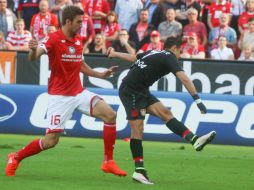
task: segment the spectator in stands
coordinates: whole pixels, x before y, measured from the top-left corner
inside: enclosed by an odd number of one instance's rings
[[[196,33],[198,37],[198,42],[204,47],[206,47],[207,41],[207,30],[205,24],[199,21],[198,20],[198,12],[197,10],[193,8],[189,8],[187,11],[188,18],[189,22],[183,29],[183,34],[184,40],[187,33],[192,32]]]
[[[212,59],[223,60],[234,60],[234,54],[232,49],[227,47],[227,40],[224,36],[220,36],[218,42],[218,48],[212,50],[211,53],[211,57]]]
[[[204,46],[200,45],[198,41],[198,37],[196,33],[194,32],[190,32],[186,34],[187,38],[187,42],[181,45],[181,52],[180,57],[183,58],[189,58],[200,59],[204,59],[205,57],[205,51]]]
[[[126,29],[129,31],[132,24],[137,23],[140,12],[140,11],[143,7],[143,5],[141,0],[117,0],[115,8],[115,12],[117,13],[118,17],[118,21],[121,27],[121,28]]]
[[[254,18],[254,0],[247,0],[246,3],[246,11],[241,14],[238,20],[238,29],[241,35],[242,34],[243,34],[246,29],[247,31],[248,27],[248,21],[250,18]]]
[[[6,38],[8,34],[8,32],[13,31],[14,29],[14,25],[15,23],[17,18],[16,17],[13,12],[9,9],[7,7],[7,0],[0,0],[0,30],[4,33],[4,37]]]
[[[5,41],[4,34],[1,30],[0,32],[0,50],[8,50],[9,46],[9,44]]]
[[[225,0],[217,0],[217,1],[211,4],[209,8],[208,18],[207,23],[210,30],[214,28],[219,26],[220,24],[220,17],[222,13],[227,13],[229,16],[229,22],[228,22],[229,24],[232,16],[231,9],[232,11],[232,4],[229,2]]]
[[[61,25],[62,21],[62,12],[65,7],[69,5],[72,5],[72,0],[53,0],[55,1],[51,4],[54,6],[51,7],[50,5],[50,12],[56,15],[57,16],[59,25]]]
[[[96,35],[94,40],[90,45],[89,43],[88,48],[84,48],[84,51],[82,51],[86,54],[89,53],[104,54],[106,53],[105,36],[104,38],[103,34],[99,33],[97,34]]]
[[[33,16],[39,12],[39,4],[40,0],[19,0],[18,13],[18,18],[23,18],[25,22],[25,29],[28,30],[30,29],[31,20]]]
[[[180,2],[180,0],[162,0],[163,6],[165,10],[171,9],[171,8],[176,10],[178,6],[178,5]]]
[[[164,46],[163,42],[161,42],[160,35],[161,34],[157,31],[155,30],[151,32],[150,37],[150,42],[143,45],[140,50],[138,50],[137,54],[140,53],[146,52],[150,50],[163,50]]]
[[[110,10],[114,10],[115,9],[115,5],[117,0],[108,0],[109,6],[110,6]]]
[[[183,27],[187,25],[189,22],[188,18],[188,14],[187,10],[190,8],[192,8],[196,9],[198,14],[197,15],[198,20],[200,16],[201,6],[196,0],[179,0],[179,3],[177,4],[176,11],[176,20],[181,23]]]
[[[107,0],[87,0],[86,3],[85,10],[91,18],[92,18],[94,27],[95,33],[101,33],[103,28],[104,28],[105,22],[106,17],[110,10],[109,4],[108,4]]]
[[[213,49],[218,47],[218,43],[219,36],[224,36],[227,40],[227,46],[233,49],[235,49],[237,46],[237,35],[235,30],[229,26],[229,18],[228,14],[224,13],[222,13],[219,19],[220,24],[219,27],[216,27],[211,30],[209,34],[208,40],[209,44],[209,50]]]
[[[209,8],[210,6],[214,1],[215,0],[200,0],[199,2],[201,3],[202,7],[202,11],[201,22],[203,22],[206,26],[208,32],[210,30],[207,23],[208,19]]]
[[[124,53],[128,53],[134,55],[135,55],[136,51],[136,46],[134,42],[130,41],[129,40],[129,35],[127,30],[125,29],[121,29],[118,33],[118,39],[113,41],[112,43],[112,47],[113,47],[115,51]]]
[[[174,38],[181,36],[182,32],[182,27],[181,23],[177,22],[175,19],[176,14],[174,9],[173,8],[169,8],[166,13],[166,16],[167,20],[163,22],[159,25],[158,30],[160,32],[161,36],[161,40],[164,41],[169,37],[176,37]]]
[[[154,29],[153,25],[149,24],[148,21],[149,13],[147,9],[142,9],[140,13],[139,20],[139,22],[132,24],[130,30],[129,29],[130,40],[134,42],[135,42],[137,50],[141,48],[144,44],[149,42],[150,38],[150,34],[153,29]]]
[[[243,49],[243,51],[241,55],[238,59],[238,60],[245,61],[254,61],[253,51],[252,49],[252,45],[250,44],[246,44]]]
[[[144,8],[147,9],[148,9],[149,13],[148,23],[152,24],[150,23],[152,23],[152,19],[154,14],[154,12],[158,6],[160,1],[161,0],[145,0],[144,3]]]
[[[120,25],[118,23],[117,16],[115,12],[114,11],[110,11],[107,16],[106,19],[106,23],[103,29],[103,31],[102,33],[104,34],[106,41],[106,46],[107,48],[111,46],[112,42],[113,41],[117,39],[119,30],[121,29]]]
[[[25,30],[25,24],[23,19],[17,19],[15,24],[15,28],[16,30],[9,33],[6,41],[10,44],[9,48],[8,48],[9,50],[22,51],[27,51],[29,50],[28,43],[32,38],[32,37],[31,33],[27,30]]]
[[[7,8],[10,10],[16,15],[17,7],[18,9],[18,3],[20,3],[16,0],[15,1],[14,3],[14,0],[7,0]]]
[[[160,0],[159,4],[157,6],[153,12],[153,14],[151,20],[151,24],[154,25],[155,29],[158,29],[159,24],[166,20],[166,13],[167,9],[164,0]]]
[[[93,22],[90,16],[85,12],[83,16],[82,17],[82,26],[80,30],[80,35],[83,39],[84,48],[87,48],[89,44],[91,44],[95,36],[95,31],[93,26]],[[76,2],[78,3],[74,3],[74,6],[76,6],[80,8],[82,10],[84,10],[84,7],[82,3],[80,2]]]
[[[47,28],[47,35],[56,31],[57,31],[57,28],[53,25],[49,25]]]
[[[39,4],[39,6],[40,12],[32,17],[30,29],[30,31],[32,34],[33,38],[34,38],[38,41],[39,41],[45,37],[47,28],[49,25],[53,25],[58,28],[58,21],[57,16],[49,12],[48,1],[46,0],[41,0]]]
[[[245,30],[243,34],[241,34],[238,45],[241,51],[242,50],[243,50],[246,45],[250,44],[252,47],[252,52],[254,56],[254,42],[253,44],[254,40],[254,18],[250,18],[248,22],[248,30]]]
[[[237,36],[239,36],[238,25],[238,20],[240,16],[244,11],[245,13],[245,8],[246,0],[230,0],[232,5],[232,18],[230,24],[231,27],[237,32]]]

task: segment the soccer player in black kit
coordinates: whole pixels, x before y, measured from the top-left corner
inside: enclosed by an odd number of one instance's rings
[[[144,121],[146,113],[154,115],[158,117],[164,121],[166,125],[171,131],[185,139],[191,143],[196,151],[201,151],[204,147],[207,144],[213,140],[217,132],[213,131],[200,137],[194,134],[181,122],[176,119],[168,108],[167,108],[154,96],[149,91],[149,87],[157,80],[171,72],[180,80],[193,98],[201,112],[201,113],[205,114],[207,111],[205,106],[198,95],[195,86],[179,65],[178,60],[180,53],[180,44],[175,38],[168,38],[164,45],[164,50],[154,50],[135,55],[117,52],[112,48],[107,49],[108,57],[112,58],[113,57],[123,59],[132,62],[134,62],[127,75],[123,80],[119,90],[119,94],[121,101],[125,108],[127,115],[127,119],[131,127],[131,134],[130,147],[135,165],[135,171],[133,174],[132,178],[140,183],[153,185],[154,183],[150,181],[147,175],[147,172],[144,167],[143,151],[142,140],[144,124]]]

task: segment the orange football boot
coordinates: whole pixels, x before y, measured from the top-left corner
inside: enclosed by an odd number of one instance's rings
[[[103,163],[101,167],[101,170],[106,173],[111,173],[118,176],[126,176],[127,174],[127,173],[118,167],[114,160],[109,160],[111,161],[103,161]]]
[[[15,176],[16,169],[17,169],[19,165],[19,161],[18,161],[14,158],[15,154],[16,153],[11,153],[9,154],[8,155],[8,159],[7,164],[5,170],[6,176]]]

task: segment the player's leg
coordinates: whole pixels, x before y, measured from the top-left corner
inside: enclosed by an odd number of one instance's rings
[[[17,168],[18,168],[19,164],[22,160],[26,158],[37,154],[44,150],[52,148],[58,143],[60,135],[60,133],[64,131],[65,123],[71,116],[72,113],[75,107],[75,102],[76,102],[75,98],[72,98],[60,96],[55,96],[49,95],[47,114],[47,118],[48,128],[46,132],[46,135],[42,138],[34,140],[31,142],[26,146],[18,151],[14,153],[10,153],[8,156],[8,160],[5,172],[7,176],[14,176]],[[68,102],[69,104],[66,103]]]
[[[126,112],[127,118],[128,121],[131,127],[131,132],[130,147],[133,159],[135,166],[135,170],[132,176],[133,179],[141,183],[146,184],[153,184],[149,179],[147,175],[147,172],[144,166],[143,146],[142,145],[143,134],[144,124],[143,122],[145,118],[146,112],[146,108],[148,104],[147,99],[147,91],[143,92],[138,92],[134,91],[126,86],[122,85],[119,90],[119,96],[124,107]]]
[[[103,100],[99,100],[93,108],[93,109],[92,113],[94,117],[99,118],[104,121],[103,131],[104,149],[104,160],[102,165],[101,168],[105,173],[112,173],[116,175],[122,176],[126,176],[127,174],[126,172],[122,170],[118,167],[113,159],[113,152],[116,140],[116,112]]]
[[[104,158],[103,163],[101,168],[104,172],[109,173],[111,173],[120,176],[125,176],[128,174],[127,173],[119,168],[113,159],[113,152],[116,139],[116,114],[114,110],[101,98],[97,95],[87,90],[82,91],[82,95],[80,103],[77,109],[82,113],[91,116],[98,118],[104,121],[103,129],[104,151]]]
[[[20,162],[24,159],[31,156],[35,155],[41,152],[42,151],[52,148],[56,145],[59,139],[60,134],[58,133],[49,133],[51,134],[47,134],[42,138],[34,140],[27,145],[23,148],[16,152],[12,153],[9,154],[8,157],[7,165],[5,169],[6,176],[15,176],[15,173],[18,167]]]
[[[132,176],[132,178],[136,181],[140,182],[140,183],[152,185],[154,183],[150,181],[148,175],[147,176],[147,171],[144,166],[143,146],[142,143],[143,136],[144,124],[143,119],[138,119],[136,120],[130,120],[128,121],[131,127],[131,133],[130,148],[132,153],[132,157],[135,165],[135,170]]]
[[[148,107],[147,112],[160,118],[166,123],[166,125],[171,131],[180,136],[191,143],[197,151],[201,151],[205,145],[213,140],[216,134],[216,132],[215,131],[211,131],[211,132],[205,135],[200,137],[196,135],[187,128],[183,123],[179,121],[175,118],[174,117],[171,111],[167,108],[160,102],[156,102]]]

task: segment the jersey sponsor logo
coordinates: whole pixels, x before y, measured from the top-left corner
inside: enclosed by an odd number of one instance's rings
[[[72,54],[76,53],[75,52],[75,48],[71,46],[69,48],[69,52]]]
[[[0,122],[2,122],[9,119],[14,116],[17,111],[17,106],[15,102],[11,99],[8,97],[4,95],[0,94],[0,102],[1,102],[0,104],[2,105],[1,108],[2,108],[3,105],[4,109],[1,109],[0,110]]]
[[[144,63],[145,62],[140,60],[140,59],[136,61],[135,64],[136,65],[142,69],[148,66]]]

